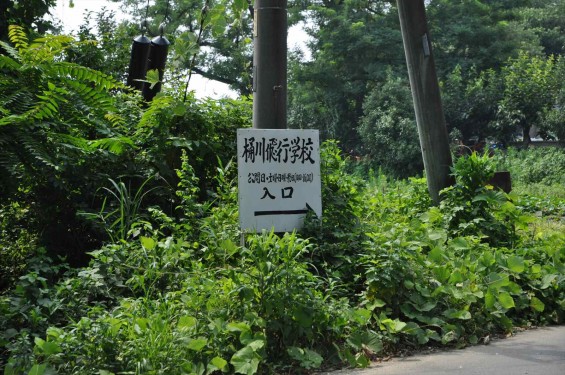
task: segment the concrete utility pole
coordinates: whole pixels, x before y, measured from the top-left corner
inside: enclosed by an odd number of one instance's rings
[[[255,0],[254,7],[254,56],[253,79],[253,128],[260,129],[287,129],[286,109],[287,105],[287,0]]]
[[[439,88],[427,25],[424,0],[397,0],[398,9],[405,52],[421,147],[429,192],[434,202],[439,203],[439,191],[450,185],[449,169],[452,163],[446,126],[442,108]]]

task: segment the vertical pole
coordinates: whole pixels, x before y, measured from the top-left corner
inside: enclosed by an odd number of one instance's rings
[[[442,108],[439,88],[427,25],[424,0],[397,0],[401,28],[415,112],[429,193],[434,202],[439,203],[439,191],[450,185],[449,169],[452,163],[446,126]]]
[[[287,105],[287,0],[255,0],[254,9],[254,56],[253,79],[253,128],[260,129],[286,129],[287,125],[286,109]]]

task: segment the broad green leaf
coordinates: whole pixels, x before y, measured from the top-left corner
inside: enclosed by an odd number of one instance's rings
[[[434,247],[429,253],[428,255],[429,259],[436,263],[442,263],[444,259],[444,257],[443,250],[439,247]]]
[[[208,341],[206,338],[200,337],[199,338],[193,339],[188,343],[188,349],[190,349],[198,352],[199,351],[200,351],[207,345]]]
[[[41,375],[45,374],[47,366],[46,364],[36,364],[29,370],[28,375]]]
[[[419,344],[422,345],[426,344],[429,340],[429,338],[427,334],[426,335],[426,331],[420,328],[415,331],[415,333]]]
[[[248,375],[252,375],[256,373],[260,362],[261,358],[250,346],[246,346],[234,354],[229,362],[234,366],[235,373],[243,374]]]
[[[187,108],[185,104],[184,106],[184,103],[176,103],[173,108],[173,113],[177,116],[183,116],[186,112]]]
[[[191,316],[184,316],[180,317],[178,322],[177,327],[180,330],[188,330],[193,327],[197,324],[197,319]]]
[[[496,299],[495,301],[495,296],[489,291],[485,294],[484,299],[485,297],[485,305],[487,308],[488,309],[493,309]]]
[[[361,308],[354,310],[352,316],[353,320],[358,323],[362,325],[368,324],[372,314],[370,310]]]
[[[430,230],[428,234],[428,237],[433,241],[441,240],[445,240],[447,238],[447,234],[445,230]]]
[[[244,11],[248,6],[248,4],[246,0],[234,0],[233,5],[235,11]]]
[[[540,300],[536,297],[532,297],[530,303],[530,307],[535,310],[539,312],[543,312],[545,308],[545,304]]]
[[[397,319],[394,320],[390,319],[385,319],[381,321],[381,325],[382,324],[387,327],[387,329],[393,333],[399,332],[403,330],[406,325],[406,323],[401,321]]]
[[[234,322],[232,323],[228,323],[226,327],[228,331],[233,332],[238,332],[249,331],[251,330],[249,325],[247,323],[241,322]]]
[[[441,341],[441,342],[445,344],[453,341],[457,339],[458,337],[457,333],[454,331],[448,331],[442,336]]]
[[[216,356],[209,362],[207,370],[207,374],[211,374],[215,371],[223,371],[227,365],[228,363],[227,361],[222,358],[218,356]]]
[[[524,260],[520,257],[516,256],[510,256],[507,260],[507,265],[508,267],[512,272],[519,273],[523,272],[525,268]]]
[[[365,368],[369,366],[370,364],[370,359],[362,352],[361,352],[357,354],[355,358],[356,360],[356,367],[361,368]]]
[[[449,309],[444,312],[444,315],[450,318],[463,320],[467,320],[471,319],[471,314],[469,311],[465,310],[461,310]]]
[[[147,81],[150,85],[150,89],[153,89],[155,85],[159,83],[160,81],[159,73],[158,69],[151,69],[153,70],[148,70],[146,74],[146,83]]]
[[[542,284],[540,287],[540,289],[547,289],[551,284],[557,277],[557,275],[555,274],[546,274],[542,279]]]
[[[530,271],[535,274],[536,274],[540,273],[542,268],[541,265],[537,264],[535,264],[530,267]]]
[[[454,284],[456,284],[462,282],[464,279],[463,275],[460,270],[456,270],[452,272],[450,277],[449,279],[449,283]]]
[[[469,245],[467,240],[466,239],[461,237],[457,237],[450,242],[451,247],[456,250],[464,250],[469,249]]]
[[[384,307],[386,304],[387,303],[380,299],[374,299],[372,302],[367,305],[367,308],[372,311],[373,310],[376,308]]]
[[[145,249],[149,251],[153,250],[154,249],[156,245],[156,241],[153,238],[141,236],[140,240],[143,247]]]
[[[261,339],[258,340],[255,340],[249,343],[247,346],[251,348],[255,351],[257,351],[265,346],[265,341]]]
[[[512,297],[509,293],[505,292],[502,292],[498,294],[497,299],[503,308],[508,309],[515,307],[514,301]]]
[[[36,346],[40,351],[43,354],[48,356],[49,355],[56,354],[61,352],[61,349],[59,345],[53,342],[49,342],[37,337],[36,337],[34,341]]]
[[[438,266],[433,269],[434,274],[438,281],[442,283],[446,282],[449,278],[451,274],[451,272],[447,267],[443,266]]]
[[[416,309],[421,312],[426,312],[430,311],[437,306],[437,301],[429,301],[421,305],[413,305],[415,309]]]
[[[508,286],[510,283],[508,276],[508,275],[501,274],[497,273],[492,273],[487,276],[487,279],[490,287],[497,289],[499,289],[502,287]]]
[[[319,368],[323,362],[323,358],[316,352],[312,350],[308,349],[304,349],[297,347],[290,347],[286,350],[289,356],[300,363],[300,366],[306,369],[312,369]]]

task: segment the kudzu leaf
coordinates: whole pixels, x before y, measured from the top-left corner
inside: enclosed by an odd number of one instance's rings
[[[228,331],[233,332],[237,332],[250,331],[250,327],[247,323],[241,322],[231,322],[233,323],[228,323],[226,327]]]
[[[218,370],[222,371],[226,366],[228,362],[222,358],[218,356],[217,356],[212,359],[208,365],[208,373]]]
[[[453,249],[458,250],[465,250],[469,248],[469,245],[466,239],[461,237],[458,237],[453,240],[452,240],[450,244]]]
[[[188,346],[188,350],[189,349],[199,352],[197,351],[200,351],[207,345],[208,341],[206,338],[200,337],[199,338],[193,339],[189,342]]]
[[[547,274],[549,275],[545,275],[542,279],[542,284],[540,287],[540,289],[547,289],[551,284],[557,277],[557,275],[555,274]]]
[[[535,310],[539,312],[543,312],[545,308],[545,304],[540,300],[536,297],[532,297],[530,302],[530,306]]]
[[[519,273],[523,272],[525,268],[524,260],[520,257],[516,256],[512,256],[507,259],[507,265],[508,267],[512,272]]]
[[[257,372],[261,357],[249,346],[246,346],[234,354],[229,362],[234,366],[235,373],[243,374],[248,375],[252,375]]]
[[[493,294],[489,291],[485,294],[485,305],[487,308],[488,309],[493,309],[495,302],[495,298]]]
[[[182,316],[179,320],[177,326],[178,329],[183,330],[187,330],[193,327],[197,324],[197,319],[191,316]]]
[[[471,314],[470,312],[466,310],[462,310],[448,309],[448,310],[444,312],[444,315],[450,318],[463,320],[467,320],[471,319]]]
[[[514,300],[510,294],[506,292],[501,292],[497,297],[498,302],[506,309],[509,309],[516,306],[515,305]]]
[[[428,255],[429,259],[436,263],[441,263],[443,260],[443,253],[442,249],[438,247],[434,247],[429,253]]]

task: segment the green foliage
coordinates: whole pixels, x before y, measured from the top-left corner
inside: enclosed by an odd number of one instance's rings
[[[362,187],[362,181],[356,177],[349,175],[346,171],[347,164],[335,141],[328,141],[323,143],[321,150],[322,200],[323,214],[321,219],[316,218],[312,213],[307,219],[302,233],[306,238],[311,238],[316,247],[311,260],[316,270],[330,281],[334,277],[347,283],[353,282],[355,265],[354,260],[364,239],[364,230],[361,218],[363,214],[363,203],[361,195]]]
[[[500,106],[500,116],[506,124],[518,126],[523,129],[523,139],[526,144],[529,140],[529,131],[532,126],[538,126],[542,131],[546,131],[542,122],[542,116],[543,112],[555,105],[555,94],[558,90],[559,81],[556,81],[555,70],[555,58],[551,56],[546,58],[533,56],[522,52],[516,59],[510,60],[508,65],[502,71],[505,87],[504,94]]]
[[[499,169],[510,171],[514,183],[520,185],[525,186],[533,184],[539,184],[548,186],[565,184],[563,172],[565,165],[565,151],[561,148],[549,147],[551,148],[532,148],[525,150],[510,148],[507,152],[499,153],[495,156],[495,161]]]
[[[289,77],[289,126],[295,128],[308,128],[319,129],[322,139],[337,139],[344,151],[363,154],[357,129],[364,112],[363,107],[372,88],[380,85],[386,78],[388,66],[393,66],[395,71],[400,71],[397,62],[404,60],[401,47],[396,48],[402,44],[397,13],[382,2],[353,1],[307,3],[304,18],[316,27],[306,27],[306,31],[312,39],[309,46],[312,56],[311,61],[304,61],[298,56],[290,62]]]
[[[481,71],[491,68],[496,70],[505,63],[507,59],[516,55],[517,51],[524,50],[533,53],[541,52],[540,42],[533,28],[516,21],[517,14],[525,8],[534,8],[529,1],[515,1],[510,5],[502,0],[497,0],[486,2],[468,0],[456,2],[445,0],[435,0],[430,2],[426,10],[429,19],[431,36],[434,42],[434,52],[441,77],[445,75],[441,72],[451,72],[458,64],[465,71],[475,68]]]
[[[484,237],[489,243],[513,247],[516,240],[516,225],[523,225],[527,223],[528,218],[523,216],[510,197],[503,192],[495,189],[488,182],[495,174],[494,164],[486,153],[480,156],[475,152],[468,156],[462,156],[456,160],[451,170],[456,182],[455,185],[446,189],[441,192],[442,199],[439,210],[443,215],[443,219],[447,230],[455,236],[465,236],[473,234]],[[432,213],[429,217],[430,221],[434,222],[438,215]]]
[[[359,133],[363,142],[364,151],[373,166],[381,168],[388,174],[402,178],[418,175],[423,171],[423,165],[416,124],[414,120],[411,95],[408,82],[392,75],[390,70],[385,82],[372,90],[365,100],[364,107],[364,114],[359,129]]]
[[[30,215],[30,209],[17,202],[11,202],[9,201],[0,206],[0,276],[0,291],[12,286],[25,269],[26,260],[36,254],[34,249],[38,246],[37,241],[37,235],[29,230],[30,225],[31,226],[33,219]]]
[[[499,74],[494,69],[484,70],[478,73],[475,69],[464,71],[461,66],[456,66],[453,71],[449,73],[441,85],[443,105],[448,131],[465,145],[470,145],[472,137],[482,141],[488,137],[493,137],[500,141],[512,139],[513,133],[516,129],[511,127],[497,128],[496,123],[499,108],[498,104],[502,97],[503,85]],[[467,150],[456,150],[460,153]]]
[[[454,171],[459,186],[446,193],[446,205],[431,208],[424,179],[399,182],[391,181],[381,175],[371,177],[369,188],[345,172],[346,164],[334,141],[323,145],[324,193],[324,216],[321,222],[309,217],[308,227],[300,233],[277,235],[271,232],[247,234],[242,245],[237,224],[237,193],[229,165],[216,168],[217,186],[212,202],[197,203],[198,182],[186,156],[182,158],[177,192],[183,213],[178,220],[153,207],[148,216],[132,224],[134,236],[91,252],[92,259],[89,266],[75,269],[56,265],[37,250],[14,288],[0,297],[0,360],[9,372],[106,373],[212,374],[218,371],[243,374],[310,371],[336,365],[367,367],[374,356],[395,351],[400,347],[443,345],[460,347],[480,342],[486,336],[518,326],[563,322],[565,240],[561,227],[542,227],[540,222],[527,226],[517,207],[477,199],[491,190],[482,184],[492,173],[491,159],[475,154],[457,161]],[[468,212],[453,231],[448,226],[457,205],[465,205],[468,200],[481,204],[480,210]],[[499,231],[495,240],[488,238],[486,220],[517,228],[516,232]],[[17,222],[18,206],[5,213],[8,223]]]
[[[131,192],[131,186],[126,187],[123,181],[115,181],[110,178],[111,188],[103,187],[102,190],[107,194],[103,199],[102,206],[98,213],[93,213],[81,212],[82,216],[95,221],[102,225],[108,236],[111,242],[126,241],[131,234],[133,228],[133,224],[141,221],[142,216],[140,210],[143,201],[145,197],[158,187],[155,187],[145,190],[145,186],[153,179],[149,178],[142,182],[135,192]]]
[[[116,128],[110,118],[118,121],[113,92],[125,87],[104,74],[76,64],[65,62],[63,56],[67,48],[77,43],[69,36],[48,36],[30,41],[21,26],[10,26],[10,36],[14,47],[0,41],[7,55],[1,55],[0,92],[0,144],[3,150],[0,160],[0,191],[4,199],[10,198],[24,202],[33,212],[35,226],[29,231],[38,235],[40,243],[46,246],[50,253],[65,255],[76,262],[83,255],[72,252],[79,247],[82,254],[92,246],[97,246],[97,236],[90,233],[84,224],[76,221],[75,214],[82,202],[77,202],[94,192],[108,176],[99,171],[106,168],[111,169],[120,157],[118,153],[128,151],[132,143],[120,129]],[[98,185],[89,191],[89,182]],[[87,244],[81,238],[88,238]]]

